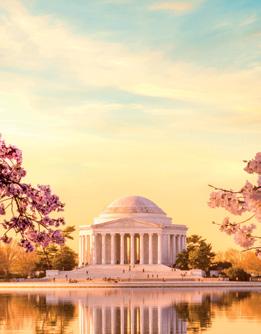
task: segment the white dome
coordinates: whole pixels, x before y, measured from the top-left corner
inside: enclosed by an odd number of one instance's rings
[[[154,203],[150,200],[144,197],[140,196],[125,196],[127,197],[122,197],[114,201],[108,206],[106,208],[102,213],[105,214],[118,214],[135,213],[150,214],[165,215],[165,212]]]

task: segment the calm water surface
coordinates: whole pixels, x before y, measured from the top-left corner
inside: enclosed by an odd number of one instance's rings
[[[125,333],[180,334],[200,333],[213,334],[261,334],[261,290],[203,290],[145,289],[116,289],[111,290],[101,289],[86,290],[82,289],[67,289],[69,290],[39,291],[30,291],[26,290],[13,292],[0,290],[0,333],[11,334],[30,334],[37,333],[60,334],[75,333],[106,334],[110,333],[119,334]]]

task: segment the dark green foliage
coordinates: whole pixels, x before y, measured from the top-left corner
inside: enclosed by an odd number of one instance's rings
[[[210,267],[215,256],[215,254],[212,250],[212,245],[200,236],[196,235],[193,235],[187,238],[187,250],[182,252],[183,253],[178,254],[176,262],[176,267],[180,269],[186,270],[193,269],[201,269],[205,271],[208,271]]]
[[[69,247],[65,245],[61,246],[57,246],[55,243],[43,249],[42,247],[37,250],[38,260],[36,266],[38,270],[43,271],[52,269],[55,270],[71,270],[75,268],[77,264],[77,254]],[[72,240],[73,238],[71,234],[75,231],[75,226],[67,226],[63,231],[63,235],[65,238],[65,240],[68,239]]]
[[[251,275],[247,273],[247,272],[240,268],[231,267],[231,268],[225,270],[225,272],[230,281],[249,281]]]
[[[214,270],[223,271],[224,269],[228,269],[228,268],[232,267],[232,266],[231,262],[227,261],[219,261],[215,263],[210,267],[210,270]]]

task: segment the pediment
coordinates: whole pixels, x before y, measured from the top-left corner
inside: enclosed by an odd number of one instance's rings
[[[116,228],[114,229],[121,228],[150,228],[161,227],[161,224],[159,223],[153,222],[143,221],[132,219],[127,218],[125,219],[123,218],[115,220],[106,222],[93,225],[93,228]]]

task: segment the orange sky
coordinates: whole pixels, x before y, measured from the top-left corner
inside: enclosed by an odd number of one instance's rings
[[[228,6],[226,1],[188,1],[186,6],[179,6],[176,1],[166,3],[161,1],[140,2],[118,1],[73,2],[70,8],[62,2],[3,0],[0,4],[0,55],[0,131],[7,142],[17,145],[24,151],[24,160],[30,183],[50,184],[66,204],[65,217],[69,225],[91,224],[93,217],[99,214],[105,206],[118,197],[126,195],[139,195],[147,197],[157,204],[178,224],[187,224],[190,233],[198,233],[212,242],[215,250],[235,246],[229,237],[220,233],[210,221],[221,219],[226,214],[221,210],[208,209],[209,183],[224,187],[241,187],[246,178],[251,179],[243,170],[242,159],[251,159],[260,148],[261,135],[260,128],[260,67],[258,61],[258,21],[256,16],[257,2],[248,7],[235,1]],[[75,248],[78,240],[76,234],[73,244]]]

